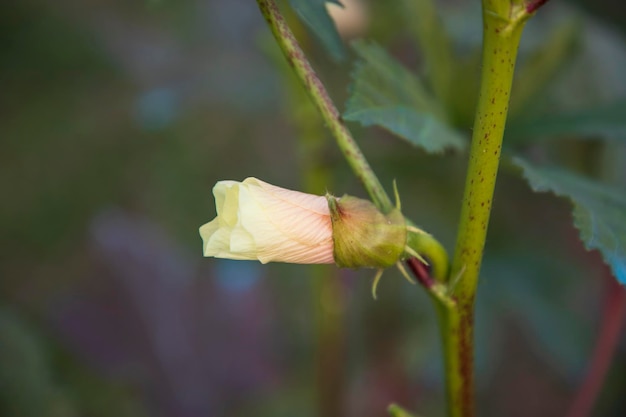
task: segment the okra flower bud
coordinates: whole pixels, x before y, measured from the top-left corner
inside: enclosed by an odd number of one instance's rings
[[[379,269],[374,281],[373,294],[384,268],[396,265],[409,281],[413,282],[399,261],[409,257],[416,257],[426,262],[421,256],[407,245],[407,235],[424,232],[408,224],[398,207],[385,215],[369,201],[349,196],[338,198],[331,195],[322,197],[276,187],[255,178],[248,178],[242,182],[219,181],[212,190],[216,200],[217,218],[200,227],[204,256],[242,260],[258,260],[263,263],[280,262],[307,264],[320,264],[335,263],[339,266],[353,268],[366,267]]]
[[[272,262],[282,262],[308,264],[335,263],[341,267],[356,268],[360,267],[383,268],[393,266],[403,255],[406,243],[407,230],[404,217],[397,208],[385,216],[370,201],[349,196],[339,198],[329,195],[323,197],[285,189],[271,185],[255,178],[248,178],[242,182],[220,180],[213,189],[218,217],[199,228],[204,244],[204,256],[243,260],[258,260],[263,263]]]

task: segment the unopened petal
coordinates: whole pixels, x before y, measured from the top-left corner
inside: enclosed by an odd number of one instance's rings
[[[218,216],[211,222],[201,227],[200,231],[204,242],[204,255],[234,259],[257,259],[262,262],[319,263],[333,263],[333,252],[332,229],[328,204],[325,198],[289,190],[271,185],[255,178],[248,178],[241,183],[230,181],[221,181],[216,184],[214,191]]]

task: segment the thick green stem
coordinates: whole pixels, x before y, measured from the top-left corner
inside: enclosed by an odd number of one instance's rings
[[[458,305],[455,309],[438,309],[443,333],[447,378],[447,394],[451,417],[474,417],[473,356],[474,302],[491,209],[498,168],[516,58],[520,38],[525,21],[530,16],[524,4],[515,0],[483,0],[483,46],[481,83],[473,131],[465,188],[454,257],[449,285]]]
[[[463,274],[455,290],[455,294],[472,302],[478,279],[498,169],[516,57],[523,24],[520,20],[509,21],[490,13],[488,6],[484,4],[483,23],[483,55],[481,83],[470,151],[469,162],[452,273]]]

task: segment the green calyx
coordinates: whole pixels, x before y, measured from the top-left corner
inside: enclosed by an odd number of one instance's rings
[[[405,219],[400,210],[396,208],[386,214],[381,213],[374,204],[367,200],[345,195],[339,198],[327,194],[328,205],[330,210],[333,231],[334,257],[336,264],[341,267],[357,268],[362,267],[377,268],[381,269],[392,266],[398,262],[403,256],[407,239],[407,229]]]

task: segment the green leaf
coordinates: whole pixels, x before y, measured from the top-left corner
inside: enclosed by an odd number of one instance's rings
[[[365,126],[377,125],[382,127],[415,145],[421,147],[431,153],[443,152],[447,148],[462,150],[466,145],[463,135],[445,123],[445,114],[440,103],[426,91],[420,80],[377,45],[372,43],[356,42],[352,45],[362,61],[358,63],[354,72],[350,97],[346,105],[346,110],[343,116],[345,120],[356,121]]]
[[[601,106],[574,112],[541,117],[522,122],[512,123],[507,130],[507,140],[516,143],[526,143],[538,141],[542,139],[559,138],[564,136],[590,138],[602,138],[616,140],[626,140],[626,98]]]
[[[515,158],[514,163],[522,168],[524,176],[528,181],[534,191],[543,192],[551,191],[556,195],[569,198],[574,206],[573,214],[575,226],[579,229],[581,238],[587,250],[598,249],[620,283],[626,285],[626,190],[616,189],[580,176],[562,169],[554,168],[543,168],[535,167],[520,158]]]
[[[345,59],[345,49],[338,31],[326,8],[326,3],[333,3],[343,7],[339,0],[290,0],[289,2],[292,8],[299,17],[318,38],[334,59],[339,61]]]
[[[527,335],[535,352],[554,368],[569,377],[579,375],[584,369],[588,359],[593,324],[585,315],[562,307],[579,290],[582,277],[578,264],[545,252],[529,254],[532,248],[514,245],[503,250],[499,247],[496,252],[485,258],[481,271],[482,278],[490,283],[481,290],[476,307],[476,360],[477,370],[484,369],[493,375],[499,360],[498,355],[502,355],[505,349],[501,344],[503,340],[497,338],[503,325],[499,314],[505,311],[520,320],[521,328]],[[534,260],[528,263],[529,255]]]

